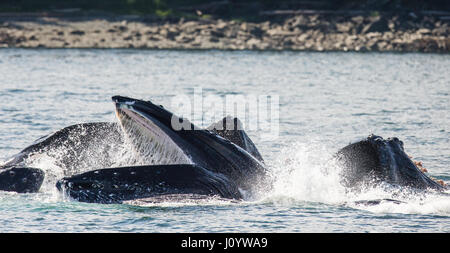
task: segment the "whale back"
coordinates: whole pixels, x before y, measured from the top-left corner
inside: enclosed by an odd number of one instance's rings
[[[112,164],[112,155],[116,154],[115,149],[118,149],[124,141],[117,123],[105,122],[95,122],[91,123],[85,123],[72,125],[61,129],[51,134],[42,137],[38,139],[31,145],[27,147],[14,156],[6,163],[0,167],[11,167],[15,166],[28,167],[34,162],[33,156],[45,155],[55,158],[56,165],[63,170],[64,175],[69,176],[89,169],[105,167],[110,167]]]

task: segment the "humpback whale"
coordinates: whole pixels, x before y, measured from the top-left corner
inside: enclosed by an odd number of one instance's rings
[[[97,203],[122,203],[126,201],[165,196],[218,196],[223,198],[239,200],[254,196],[271,189],[273,179],[267,169],[264,161],[256,146],[242,128],[238,118],[227,117],[205,129],[201,129],[187,120],[179,117],[153,102],[115,95],[112,99],[119,123],[106,122],[86,123],[69,126],[40,139],[14,156],[10,161],[0,167],[0,190],[22,192],[38,192],[45,177],[56,177],[56,188],[74,200]],[[416,189],[444,191],[445,187],[424,174],[408,156],[405,152],[401,141],[396,138],[383,139],[379,136],[372,135],[367,138],[349,145],[339,150],[333,158],[342,169],[341,177],[343,185],[350,189],[355,189],[382,182]],[[62,170],[60,174],[54,176],[45,168],[37,168],[33,162],[42,155],[51,157]],[[134,154],[121,161],[124,151]]]
[[[66,127],[51,134],[40,138],[31,145],[21,151],[4,164],[0,166],[0,190],[7,191],[12,191],[21,193],[30,192],[38,192],[44,181],[44,178],[53,176],[44,168],[34,168],[33,163],[43,155],[52,158],[58,167],[64,168],[60,173],[66,176],[73,175],[81,172],[79,168],[88,167],[109,167],[112,163],[112,158],[107,151],[113,149],[119,144],[123,142],[117,123],[101,122],[97,123],[86,123],[78,124]],[[86,161],[95,162],[90,163]]]
[[[406,187],[425,190],[430,189],[440,191],[445,190],[445,186],[438,183],[423,173],[405,152],[403,142],[396,137],[385,139],[379,136],[371,135],[365,139],[347,146],[338,151],[335,158],[342,170],[342,184],[350,189],[359,189],[381,183],[382,182],[397,186]]]
[[[266,183],[269,178],[264,164],[250,153],[258,151],[247,135],[239,132],[233,136],[240,146],[234,143],[221,132],[199,128],[185,119],[180,118],[160,106],[147,101],[118,96],[112,98],[116,106],[116,113],[126,137],[130,139],[135,152],[148,159],[149,164],[157,153],[164,164],[149,165],[137,168],[133,167],[108,169],[108,173],[100,170],[62,179],[57,183],[57,188],[64,191],[70,196],[78,200],[90,202],[106,202],[111,203],[140,198],[151,197],[163,194],[186,193],[217,195],[221,197],[240,199],[246,194],[254,194],[271,184]],[[122,175],[127,171],[136,174],[117,177],[111,187],[110,182],[114,173]],[[174,130],[172,125],[173,121],[182,123],[187,129]],[[183,180],[174,180],[184,174]],[[97,192],[94,198],[89,198],[93,192]],[[100,196],[109,196],[107,197],[99,200]],[[141,178],[146,178],[145,185]],[[137,189],[134,185],[141,185]]]

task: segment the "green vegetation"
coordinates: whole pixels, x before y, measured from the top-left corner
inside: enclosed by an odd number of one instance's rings
[[[221,18],[242,20],[246,20],[258,18],[261,11],[282,10],[297,10],[301,9],[316,10],[365,10],[372,13],[377,13],[381,11],[396,11],[429,10],[450,11],[450,1],[446,0],[331,0],[225,0],[109,0],[105,1],[85,0],[0,0],[0,12],[69,12],[75,14],[102,12],[117,14],[152,15],[163,18],[174,17],[184,17]]]

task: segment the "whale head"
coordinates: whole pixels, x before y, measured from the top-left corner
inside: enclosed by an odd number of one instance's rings
[[[375,135],[371,135],[365,139],[347,146],[338,151],[335,157],[343,169],[342,174],[343,184],[350,188],[359,188],[364,187],[382,182],[388,183],[392,185],[405,186],[418,189],[428,189],[443,190],[443,186],[434,181],[421,171],[404,151],[404,143],[395,137],[386,139]]]
[[[132,141],[134,149],[146,159],[159,159],[158,164],[195,164],[216,173],[221,173],[237,183],[239,187],[245,191],[260,183],[267,186],[267,184],[259,181],[267,176],[264,164],[246,150],[227,139],[212,131],[199,128],[187,120],[177,116],[162,107],[151,102],[115,95],[112,99],[116,107],[116,113],[126,134]]]

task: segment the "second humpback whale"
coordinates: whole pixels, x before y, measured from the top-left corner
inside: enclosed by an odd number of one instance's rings
[[[78,124],[64,128],[48,136],[43,137],[16,155],[8,162],[0,167],[0,190],[22,192],[38,192],[45,178],[57,178],[56,188],[77,201],[101,203],[121,203],[127,200],[177,195],[190,196],[218,196],[231,199],[243,199],[271,190],[272,179],[256,146],[241,128],[238,118],[227,117],[205,129],[201,129],[185,119],[178,117],[162,107],[151,102],[116,95],[113,99],[119,123],[102,122]],[[382,182],[415,189],[444,191],[446,188],[429,177],[421,171],[405,152],[401,141],[396,138],[386,139],[372,135],[365,139],[347,146],[338,151],[333,158],[342,169],[342,184],[349,189],[356,189]],[[62,171],[55,173],[45,168],[36,168],[36,161],[42,156],[51,157]],[[134,154],[122,161],[122,147],[126,147],[125,151]]]
[[[378,183],[383,182],[402,187],[408,187],[416,189],[431,189],[440,191],[445,189],[444,185],[440,184],[423,173],[420,169],[405,152],[403,142],[396,138],[383,139],[381,136],[371,135],[363,140],[349,145],[338,151],[335,157],[342,170],[342,184],[349,188],[358,188],[370,186]]]

